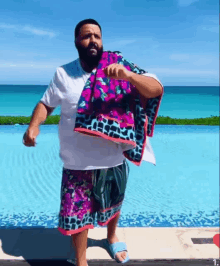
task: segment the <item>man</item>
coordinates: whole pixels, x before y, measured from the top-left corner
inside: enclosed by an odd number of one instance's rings
[[[107,225],[107,236],[109,247],[113,243],[117,248],[115,254],[115,258],[121,262],[128,258],[127,254],[126,245],[120,249],[118,244],[119,240],[116,235],[116,228],[119,217],[128,177],[128,166],[119,145],[104,139],[84,135],[73,131],[77,109],[77,103],[87,80],[90,76],[93,69],[97,67],[103,52],[102,37],[101,26],[94,20],[89,19],[79,22],[75,29],[75,45],[79,54],[79,59],[57,68],[55,75],[49,86],[35,109],[29,126],[23,138],[24,144],[29,147],[35,145],[35,140],[39,133],[39,127],[53,111],[56,106],[61,105],[61,118],[59,124],[60,156],[64,164],[61,189],[61,205],[59,217],[59,231],[65,235],[71,235],[76,254],[76,258],[77,266],[87,266],[86,255],[88,228],[94,228],[95,213],[98,213],[99,224],[103,225]],[[122,79],[128,81],[136,87],[141,96],[143,103],[147,101],[147,99],[156,97],[162,94],[162,85],[153,74],[148,74],[139,75],[129,71],[121,65],[113,64],[108,66],[105,70],[106,75],[110,78],[117,79]],[[102,186],[104,192],[100,193],[100,183],[105,182]],[[120,186],[117,185],[116,178],[120,179]]]

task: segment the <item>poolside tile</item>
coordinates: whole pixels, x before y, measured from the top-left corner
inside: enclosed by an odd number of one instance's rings
[[[129,255],[131,259],[156,259],[160,258],[167,259],[182,258],[186,258],[186,255],[179,242],[173,230],[169,228],[125,228],[125,235],[127,246],[128,244]]]
[[[187,258],[191,259],[201,258],[199,259],[219,258],[219,248],[214,244],[193,244],[192,238],[213,238],[215,234],[219,233],[219,228],[176,228],[176,234],[181,245],[184,250],[186,255],[187,255]]]

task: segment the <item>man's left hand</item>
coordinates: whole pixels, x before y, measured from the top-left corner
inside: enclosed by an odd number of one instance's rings
[[[109,65],[108,67],[104,68],[104,73],[110,78],[112,78],[118,80],[124,80],[129,81],[132,74],[132,72],[128,70],[122,65],[114,63],[114,64]]]

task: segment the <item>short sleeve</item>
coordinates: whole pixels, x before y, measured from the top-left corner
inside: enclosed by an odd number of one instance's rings
[[[61,104],[61,98],[62,92],[61,94],[61,89],[64,85],[63,80],[59,71],[59,68],[57,68],[57,69],[52,80],[51,81],[48,87],[40,101],[44,103],[47,106],[55,108],[56,107]]]
[[[148,77],[151,77],[158,81],[163,88],[163,85],[156,75],[155,74],[147,73],[145,73],[141,74]]]

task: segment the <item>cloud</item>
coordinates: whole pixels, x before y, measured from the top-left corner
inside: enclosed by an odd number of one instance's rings
[[[211,76],[218,77],[218,71],[214,70],[206,70],[190,69],[186,69],[168,68],[144,68],[150,73],[156,74],[160,74],[166,76],[166,75],[171,77],[174,76],[193,77],[191,76],[198,77],[209,77]]]
[[[219,27],[217,26],[203,26],[202,29],[208,31],[215,33],[219,33]]]
[[[36,28],[32,26],[28,25],[23,26],[19,25],[15,25],[2,23],[0,25],[0,29],[13,29],[17,31],[28,32],[34,35],[41,36],[47,36],[51,38],[55,37],[58,34],[54,32],[49,30],[42,29]]]
[[[1,23],[0,26],[0,28],[5,29],[14,29],[17,27],[15,25],[5,24],[6,23]]]
[[[171,54],[169,58],[172,60],[177,61],[183,61],[188,62],[190,58],[190,55],[188,54]]]
[[[22,28],[22,30],[27,31],[35,35],[42,36],[49,36],[51,38],[55,37],[56,35],[54,32],[50,31],[43,30],[35,28],[31,26],[26,26]]]
[[[203,18],[203,22],[198,28],[199,30],[203,30],[215,33],[219,33],[219,18],[216,16],[207,16]]]
[[[10,62],[11,63],[6,63],[0,62],[0,68],[9,68],[14,67],[22,69],[29,69],[30,67],[35,69],[39,69],[43,70],[44,69],[56,69],[58,65],[62,65],[60,63],[54,64],[43,63],[39,64],[40,63],[19,63],[15,64]]]
[[[120,50],[125,47],[130,49],[131,50],[139,50],[143,52],[149,53],[149,51],[153,51],[157,50],[158,47],[160,47],[160,43],[156,40],[153,39],[155,38],[147,37],[140,37],[142,38],[123,39],[119,39],[115,41],[111,41],[111,39],[105,39],[103,40],[104,48],[107,50]]]
[[[213,66],[218,64],[218,57],[217,52],[215,56],[215,54],[205,54],[207,55],[201,54],[189,54],[179,53],[175,54],[176,53],[169,55],[169,59],[175,61],[179,62],[183,62],[190,63],[190,65],[201,66],[206,66],[210,64],[214,65]]]
[[[186,7],[194,3],[200,1],[198,0],[178,0],[178,5],[181,7]]]
[[[22,57],[47,57],[47,55],[45,54],[36,53],[28,51],[24,52],[26,53],[22,53],[18,52],[20,53],[15,52],[15,54],[14,52],[15,56]],[[9,51],[4,51],[7,52],[11,52]]]
[[[120,40],[112,42],[110,41],[111,42],[107,42],[106,41],[105,46],[111,46],[111,47],[113,46],[122,47],[136,42],[138,40],[132,39],[123,39],[125,40]]]
[[[214,16],[210,18],[209,21],[219,25],[219,20],[217,16]]]

